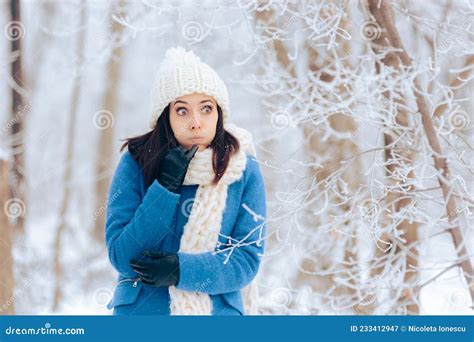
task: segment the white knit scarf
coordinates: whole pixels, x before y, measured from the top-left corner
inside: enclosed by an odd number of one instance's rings
[[[221,227],[222,217],[226,204],[228,185],[240,179],[246,167],[247,161],[246,153],[256,156],[251,134],[247,131],[233,124],[229,124],[224,127],[239,140],[240,148],[238,152],[231,157],[227,169],[217,185],[210,184],[214,178],[214,172],[212,166],[212,149],[208,148],[202,151],[198,151],[190,162],[183,185],[199,184],[194,200],[188,221],[184,227],[184,231],[180,241],[179,252],[192,253],[213,252],[216,248]],[[180,290],[174,286],[169,286],[171,315],[212,315],[212,301],[207,293],[198,291],[194,292]],[[242,290],[242,294],[245,314],[257,314],[257,285],[255,279]],[[205,288],[206,284],[204,282],[201,287]]]

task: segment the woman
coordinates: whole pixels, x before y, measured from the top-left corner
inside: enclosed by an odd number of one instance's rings
[[[121,158],[110,187],[105,228],[109,259],[119,274],[117,287],[107,307],[116,315],[158,314],[163,315],[241,315],[255,313],[256,284],[253,280],[257,273],[264,248],[266,205],[264,182],[257,163],[251,136],[246,130],[227,123],[229,112],[229,101],[226,87],[215,71],[191,52],[179,47],[168,50],[158,72],[152,93],[153,113],[150,132],[127,140],[121,148],[129,147]]]

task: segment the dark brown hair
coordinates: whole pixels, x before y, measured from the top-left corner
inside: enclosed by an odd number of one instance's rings
[[[143,171],[146,185],[148,187],[152,184],[160,167],[160,163],[169,150],[179,145],[173,133],[170,123],[170,106],[168,105],[159,117],[154,129],[147,133],[139,136],[123,139],[125,141],[121,147],[120,151],[127,147],[133,158],[139,165]],[[224,174],[229,162],[231,156],[239,150],[240,146],[236,137],[224,129],[223,124],[223,115],[220,106],[217,106],[218,115],[218,119],[216,127],[216,133],[214,138],[210,145],[213,150],[212,166],[215,176],[213,180],[213,184],[217,184]]]

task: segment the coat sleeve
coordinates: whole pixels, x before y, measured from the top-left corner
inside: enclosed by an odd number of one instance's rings
[[[156,180],[149,186],[143,198],[140,192],[142,179],[140,174],[141,169],[127,151],[121,158],[111,182],[107,204],[105,228],[105,237],[110,261],[117,271],[126,277],[135,277],[136,274],[129,265],[130,259],[140,257],[143,250],[154,250],[162,239],[171,231],[177,210],[180,195],[172,193],[165,188]]]
[[[264,240],[266,227],[265,223],[266,217],[266,203],[264,182],[259,169],[258,164],[255,160],[249,158],[248,170],[238,214],[232,233],[231,240],[234,246],[229,256],[230,250],[224,251],[225,247],[218,252],[190,253],[178,253],[180,269],[180,280],[176,287],[182,290],[204,292],[210,294],[218,294],[236,291],[246,286],[256,276],[260,263],[260,257],[264,251]]]

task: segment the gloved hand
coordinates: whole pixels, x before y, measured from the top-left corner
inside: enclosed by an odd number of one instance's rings
[[[140,260],[131,259],[130,264],[132,268],[139,276],[142,280],[144,284],[151,285],[158,287],[165,286],[173,286],[178,284],[180,276],[179,261],[177,254],[158,251],[154,252],[150,251],[146,251],[142,254],[147,257]]]
[[[198,145],[194,145],[188,150],[181,146],[178,146],[170,149],[161,162],[160,170],[158,172],[158,181],[171,192],[179,193],[185,177],[190,161],[194,156],[198,149]]]

